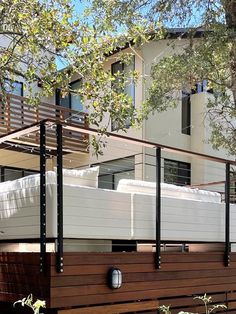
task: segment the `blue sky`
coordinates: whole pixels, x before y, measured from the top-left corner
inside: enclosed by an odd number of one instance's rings
[[[84,10],[88,4],[89,1],[87,1],[73,0],[72,2],[75,8],[76,13],[80,15],[81,13],[82,15]],[[65,64],[64,64],[59,60],[57,58],[56,62],[58,70],[59,70],[65,67]]]
[[[81,1],[77,0],[77,1],[75,0],[71,2],[74,4],[76,12],[78,12],[78,14],[79,14],[83,13],[84,9],[85,9],[89,2],[90,1],[83,1],[83,0]]]

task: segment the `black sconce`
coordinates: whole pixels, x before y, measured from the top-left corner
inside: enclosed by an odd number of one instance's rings
[[[109,288],[113,289],[117,289],[121,287],[122,283],[122,273],[120,269],[112,267],[112,268],[109,269],[107,279],[108,277],[108,284]]]

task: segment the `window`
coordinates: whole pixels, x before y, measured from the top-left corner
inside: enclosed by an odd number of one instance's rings
[[[114,75],[119,72],[120,73],[128,73],[135,70],[135,59],[133,55],[133,58],[129,64],[125,64],[119,61],[114,63],[111,65],[111,69],[112,75]],[[123,91],[121,89],[120,92],[123,92],[130,97],[131,97],[133,104],[134,107],[135,105],[135,86],[134,82],[132,78],[130,78],[128,82]],[[117,89],[118,92],[118,90],[117,85],[119,81],[118,77],[113,83],[112,88]],[[117,130],[118,128],[115,122],[112,122],[112,126],[111,127],[112,131]],[[128,118],[126,121],[126,126],[127,128],[130,127],[130,121]]]
[[[191,106],[190,93],[189,93],[182,91],[182,122],[181,124],[182,134],[191,135]]]
[[[3,85],[4,83],[4,88],[6,92],[17,96],[23,96],[23,84],[22,82],[7,80],[9,79],[5,79]],[[15,121],[18,120],[23,126],[24,122],[24,118],[23,105],[21,107],[21,116],[19,111],[13,110],[11,112],[11,120]],[[0,111],[1,117],[1,121],[0,123],[3,124],[7,123],[6,116],[6,111],[5,104],[3,103],[1,103]],[[19,101],[20,100],[16,101],[19,102]],[[9,119],[8,122],[9,124]]]
[[[72,92],[70,93],[65,97],[61,97],[60,89],[57,89],[56,92],[56,104],[70,109],[79,111],[83,111],[83,107],[82,103],[81,98],[80,96]],[[70,84],[70,88],[73,90],[78,90],[81,86],[81,80],[76,80],[78,81],[75,81]]]
[[[182,127],[181,125],[182,134],[191,135],[191,95],[193,94],[197,94],[203,92],[213,93],[213,90],[208,88],[207,84],[207,80],[203,80],[201,83],[197,83],[194,88],[190,91],[189,92],[185,91],[182,91]]]
[[[1,182],[10,181],[18,179],[26,176],[38,173],[38,171],[23,169],[19,168],[11,167],[0,166],[1,178]]]
[[[213,89],[212,88],[208,88],[208,81],[204,79],[201,83],[198,83],[196,84],[194,89],[192,89],[191,93],[194,94],[200,93],[203,92],[213,93]]]
[[[11,81],[7,79],[5,79],[5,88],[7,92],[18,96],[23,96],[23,83],[21,82],[15,81]]]
[[[60,89],[57,89],[56,92],[56,104],[63,107],[74,110],[78,111],[83,112],[84,110],[81,98],[80,96],[72,92],[76,90],[78,90],[81,86],[81,80],[78,80],[73,82],[70,84],[70,88],[73,90],[67,96],[63,97],[61,97],[61,94]],[[73,114],[73,118],[72,121],[75,121],[84,122],[80,120],[85,118],[84,117],[84,116],[78,114],[78,116]],[[70,117],[70,113],[68,113],[68,117],[64,117],[66,118],[68,118]]]
[[[71,91],[70,98],[70,108],[74,110],[81,111],[83,111],[83,107],[82,103],[81,98],[80,96],[72,92]],[[81,87],[81,80],[76,80],[78,81],[73,82],[70,84],[72,91],[79,90]]]
[[[172,160],[166,159],[164,159],[164,182],[167,183],[184,186],[185,185],[190,185],[191,183],[191,164],[189,163]]]
[[[100,168],[98,180],[98,187],[100,188],[111,189],[113,190],[117,188],[118,183],[120,179],[134,179],[134,171],[135,165],[134,156],[119,159],[106,162],[100,164]]]
[[[230,174],[230,200],[231,203],[236,203],[236,175],[235,171],[231,171]]]

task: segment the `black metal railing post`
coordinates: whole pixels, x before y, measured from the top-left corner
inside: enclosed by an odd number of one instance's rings
[[[156,249],[155,264],[155,268],[160,270],[161,266],[161,148],[157,147],[156,150]]]
[[[225,266],[229,266],[230,264],[230,253],[231,249],[230,238],[230,163],[226,163],[225,178]]]
[[[57,272],[63,272],[63,153],[62,132],[62,126],[61,124],[57,124],[56,132],[57,144],[57,198],[57,247],[56,266]]]
[[[45,124],[41,122],[40,127],[40,272],[44,272],[45,271],[46,259],[46,131]]]

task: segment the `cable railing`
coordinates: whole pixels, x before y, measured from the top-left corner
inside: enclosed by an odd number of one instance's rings
[[[80,133],[96,135],[98,130],[90,128],[85,128],[72,123],[59,123],[54,120],[46,120],[39,124],[20,129],[15,132],[1,136],[1,143],[8,145],[9,141],[25,138],[31,133],[40,132],[40,159],[40,182],[36,180],[39,187],[36,194],[37,202],[36,207],[40,208],[40,232],[36,231],[40,245],[40,251],[42,259],[41,272],[44,266],[47,240],[54,238],[57,243],[57,272],[63,272],[63,239],[67,238],[136,241],[155,241],[156,252],[155,257],[155,268],[161,268],[161,254],[163,246],[167,241],[183,243],[224,243],[225,253],[225,265],[228,266],[230,262],[230,244],[235,241],[236,236],[234,232],[230,232],[230,213],[234,211],[236,205],[230,206],[231,171],[236,165],[235,161],[162,145],[157,143],[111,133],[108,134],[110,139],[129,144],[129,154],[133,145],[152,150],[155,160],[156,169],[152,167],[146,167],[144,158],[134,150],[132,155],[127,156],[123,159],[117,157],[112,160],[102,159],[100,165],[101,174],[112,176],[112,188],[116,188],[116,184],[123,170],[127,180],[129,171],[131,179],[120,182],[116,192],[110,191],[106,188],[102,189],[98,186],[99,169],[92,170],[94,176],[85,177],[81,174],[82,179],[78,181],[78,173],[65,172],[65,168],[73,168],[70,154],[62,154],[63,149],[62,132]],[[201,163],[208,161],[205,168],[207,176],[201,177],[194,165],[186,169],[186,162],[182,161],[176,164],[177,160],[168,159],[168,172],[180,179],[186,181],[190,174],[193,179],[188,186],[193,188],[193,190],[176,186],[163,184],[165,177],[165,157],[172,158],[172,155],[181,153],[187,158],[180,159],[192,161],[188,157],[201,159]],[[46,198],[45,187],[50,181],[56,188],[54,195],[58,201],[53,203],[53,213],[60,219],[54,219],[53,229],[48,229],[49,238],[45,238],[46,230]],[[46,130],[54,131],[57,144],[56,156],[56,170],[47,176],[45,164],[50,161],[46,153],[48,133]],[[221,179],[222,189],[226,194],[224,205],[221,201],[220,194],[202,191],[203,185],[198,190],[192,185],[209,183]],[[210,172],[209,161],[213,163],[214,171]],[[63,224],[63,216],[69,223],[69,229],[67,224]],[[91,169],[86,169],[87,173],[91,175]],[[100,183],[106,183],[103,176]],[[2,230],[9,227],[4,224]],[[141,177],[137,170],[142,170]],[[219,164],[216,172],[215,164]],[[11,188],[19,188],[18,184]],[[26,226],[24,226],[24,235],[26,232]],[[72,214],[69,209],[73,207]],[[25,195],[21,200],[26,200]],[[8,241],[9,234],[5,237]],[[99,168],[97,162],[95,168]],[[38,198],[40,190],[40,201]]]

